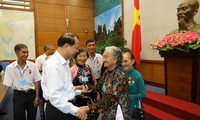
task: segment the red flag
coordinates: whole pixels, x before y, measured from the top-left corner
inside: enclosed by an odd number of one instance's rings
[[[141,36],[140,21],[140,15],[139,4],[139,0],[134,0],[134,4],[133,19],[133,25],[132,30],[133,28],[132,33],[132,53],[134,54],[136,62],[136,66],[138,66],[140,64],[140,60],[141,44]]]

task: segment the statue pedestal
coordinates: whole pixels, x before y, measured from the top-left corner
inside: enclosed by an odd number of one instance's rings
[[[198,50],[190,50],[190,52],[188,53],[176,50],[166,51],[161,51],[158,53],[162,56],[160,57],[164,57],[165,81],[166,95],[167,95],[195,103],[200,104],[200,49],[196,49]]]

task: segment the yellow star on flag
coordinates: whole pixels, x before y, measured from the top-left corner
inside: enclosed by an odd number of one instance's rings
[[[133,21],[133,30],[136,24],[140,25],[140,17],[139,19],[140,14],[140,10],[137,10],[134,6],[134,10]]]

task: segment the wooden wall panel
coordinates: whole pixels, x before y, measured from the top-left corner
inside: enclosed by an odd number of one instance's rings
[[[69,31],[72,31],[76,33],[84,33],[84,29],[87,28],[88,29],[88,33],[93,33],[94,35],[94,26],[93,21],[89,21],[79,20],[70,20],[69,27]]]
[[[92,7],[93,9],[94,4],[94,0],[66,0],[66,4],[68,4],[72,6],[77,6],[88,7]]]
[[[167,73],[168,79],[167,83],[168,95],[185,100],[190,101],[191,99],[191,84],[192,75],[190,73],[192,70],[192,64],[189,63],[192,63],[192,59],[188,59],[184,58],[184,60],[177,58],[178,59],[174,58],[173,59],[168,58],[167,61]],[[184,72],[184,77],[183,77],[182,73],[183,74]],[[173,64],[176,63],[176,65]],[[176,75],[174,74],[175,72],[176,74]],[[183,66],[184,64],[184,68]]]
[[[35,0],[38,2],[48,3],[57,4],[63,4],[61,5],[66,4],[67,1],[65,0]]]
[[[38,32],[38,44],[40,45],[44,45],[48,43],[55,45],[57,45],[57,41],[59,37],[63,34],[65,33],[63,32]]]
[[[85,41],[90,38],[94,38],[94,25],[93,18],[94,20],[93,13],[93,0],[42,0],[36,0],[35,4],[36,8],[35,10],[36,22],[36,43],[38,47],[37,48],[37,56],[42,53],[43,53],[43,47],[46,43],[50,43],[54,45],[57,45],[57,41],[60,36],[67,31],[71,31],[79,35],[80,39],[80,44],[79,42],[80,47],[85,47]],[[69,18],[69,25],[67,30],[66,22],[66,18]],[[88,32],[83,31],[87,28]]]
[[[138,70],[142,75],[144,80],[147,81],[152,81],[152,64],[146,63],[142,63],[142,65],[141,63],[137,69],[138,69]]]
[[[152,77],[152,82],[158,83],[161,84],[165,84],[164,73],[164,68],[163,64],[154,64],[152,65],[153,69],[152,72],[153,70]]]
[[[84,8],[72,6],[69,6],[69,14],[68,18],[71,19],[87,20],[92,20],[93,22],[93,12],[90,12],[94,9],[92,8]]]
[[[197,82],[197,103],[200,104],[200,82]],[[198,73],[198,81],[200,81],[200,71],[198,71],[199,75]],[[200,68],[200,64],[198,66],[198,68]],[[199,64],[200,62],[200,61],[199,59]]]
[[[35,3],[34,5],[34,0],[30,0],[30,9],[33,10],[35,9],[35,5],[34,7]]]
[[[51,32],[62,32],[66,31],[66,26],[65,19],[50,18],[44,18],[38,17],[38,31]]]
[[[38,57],[40,55],[44,54],[44,49],[43,51],[44,46],[43,45],[39,45],[38,47],[39,53],[37,54],[39,55],[35,57]]]
[[[93,38],[93,33],[77,33],[77,34],[80,38],[79,46],[82,47],[84,47],[85,49],[86,45],[86,40],[92,38]]]
[[[37,10],[37,16],[42,17],[47,17],[62,18],[66,18],[65,15],[65,7],[64,5],[60,5],[45,3],[39,3],[38,2],[37,7],[38,12]]]
[[[35,0],[38,2],[50,3],[55,4],[60,4],[73,6],[88,7],[92,7],[92,9],[94,4],[93,0]]]
[[[147,84],[149,84],[160,87],[165,88],[165,81],[164,74],[165,76],[164,69],[164,61],[150,60],[141,60],[141,62],[137,69],[138,69],[138,71],[142,74],[143,78]]]

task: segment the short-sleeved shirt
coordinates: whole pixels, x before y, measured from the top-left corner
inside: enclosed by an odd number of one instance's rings
[[[89,56],[89,57],[86,62],[86,64],[90,65],[90,66],[92,69],[96,79],[99,79],[101,76],[101,69],[103,62],[103,58],[101,54],[96,53],[94,59],[91,59],[93,58]]]
[[[38,68],[42,68],[42,67],[44,63],[48,58],[44,53],[43,55],[41,55],[36,58],[35,63],[37,67]]]
[[[35,86],[34,83],[40,81],[41,77],[41,76],[36,66],[33,62],[27,60],[26,63],[25,67],[22,70],[20,67],[17,62],[18,61],[15,61],[7,66],[6,68],[3,84],[9,87],[11,87],[16,90],[28,90],[32,89],[35,90]]]

